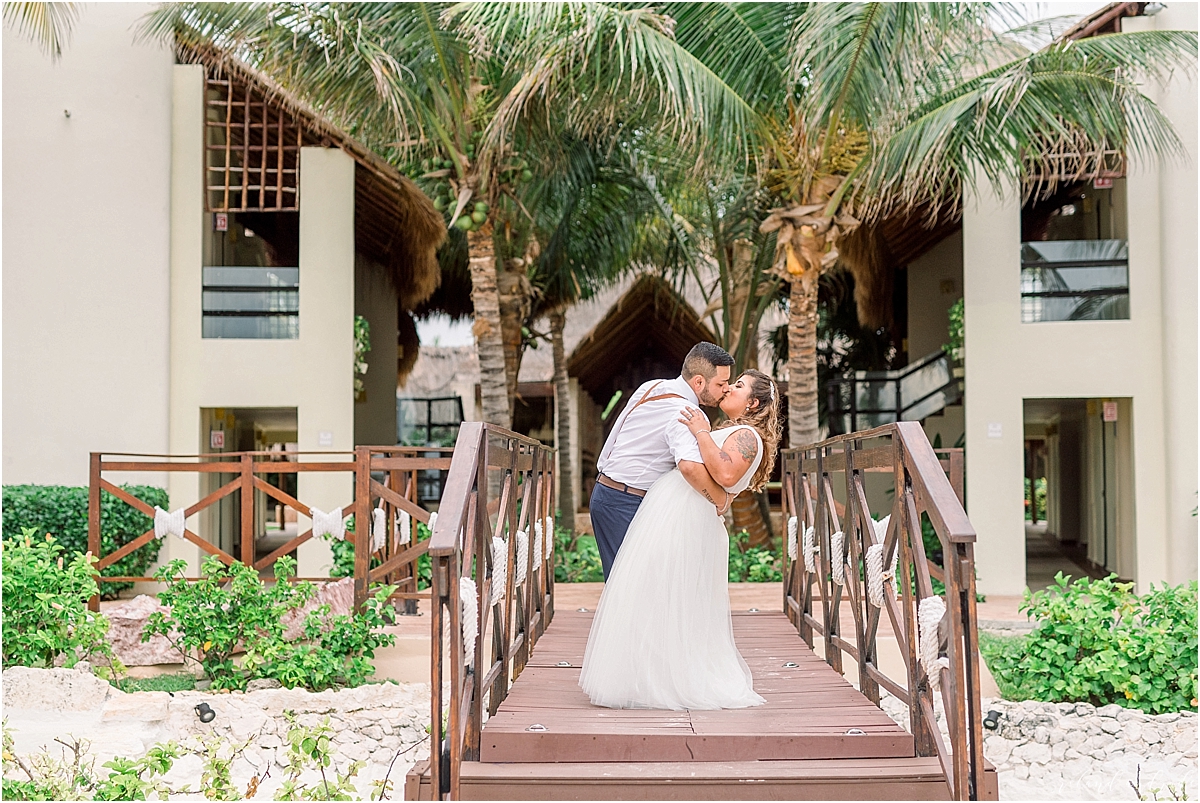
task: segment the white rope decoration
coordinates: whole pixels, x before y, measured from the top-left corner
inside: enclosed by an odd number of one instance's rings
[[[155,505],[154,512],[154,530],[156,538],[163,539],[167,534],[171,534],[183,540],[186,523],[185,508],[180,508],[169,513]]]
[[[492,552],[493,566],[492,570],[490,604],[493,606],[503,600],[506,589],[507,571],[507,561],[508,553],[506,541],[499,537],[492,536]]]
[[[533,559],[533,570],[538,571],[541,567],[543,560],[543,539],[542,525],[540,521],[534,521],[534,528]]]
[[[340,507],[327,513],[314,507],[309,509],[312,522],[312,534],[315,539],[327,534],[332,535],[338,540],[345,540],[345,528],[344,515]]]
[[[429,521],[427,525],[430,532],[432,534],[437,518],[437,512],[431,512],[430,515]]]
[[[894,580],[898,547],[894,556],[890,573],[885,573],[883,569],[883,554],[888,526],[890,519],[890,514],[880,520],[871,522],[874,532],[874,544],[868,547],[865,557],[869,601],[876,607],[882,607],[884,601],[883,592],[883,583],[886,578]]]
[[[803,551],[805,567],[807,572],[812,573],[816,571],[815,557],[818,551],[815,541],[815,532],[814,527],[810,526],[805,529],[803,536]]]
[[[788,519],[788,536],[787,547],[789,560],[793,562],[797,560],[798,556],[798,530],[799,522],[798,517],[793,516]]]
[[[883,606],[884,601],[883,590],[883,578],[882,559],[884,544],[879,543],[868,547],[865,557],[869,602],[874,606],[878,608]]]
[[[473,666],[475,647],[479,629],[477,587],[474,581],[467,577],[460,577],[459,587],[462,621],[462,633],[464,652],[464,661],[467,666]]]
[[[831,573],[833,582],[840,586],[845,586],[845,556],[844,543],[845,537],[843,532],[840,530],[832,534],[831,539]]]
[[[385,509],[378,507],[373,510],[372,515],[373,519],[372,523],[371,534],[372,538],[371,547],[371,552],[377,552],[383,549],[386,544],[387,526]]]
[[[401,508],[398,513],[395,525],[396,532],[398,536],[398,543],[401,545],[407,545],[411,542],[412,532],[412,523],[411,514]]]
[[[944,601],[938,596],[931,596],[921,599],[918,610],[919,642],[920,661],[930,682],[931,688],[937,690],[940,686],[941,668],[950,666],[947,658],[939,658],[940,643],[939,626],[946,610]]]
[[[519,530],[516,535],[517,539],[516,550],[516,565],[514,581],[514,585],[519,585],[525,581],[527,572],[528,552],[528,536],[527,532],[523,530]]]
[[[550,515],[545,518],[545,532],[546,546],[545,550],[547,557],[553,553],[554,547],[554,533],[555,535],[554,520]]]

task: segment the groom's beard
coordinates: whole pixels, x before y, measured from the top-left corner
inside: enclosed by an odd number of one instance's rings
[[[710,407],[717,407],[724,398],[724,394],[717,396],[712,395],[706,389],[700,394],[698,394],[698,400],[702,405]]]

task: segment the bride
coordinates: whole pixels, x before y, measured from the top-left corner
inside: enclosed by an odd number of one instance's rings
[[[660,478],[648,491],[631,524],[602,593],[585,652],[579,684],[594,704],[612,708],[697,709],[739,708],[760,705],[765,700],[753,690],[751,672],[734,644],[728,593],[728,534],[712,503],[691,487],[676,468]],[[698,410],[686,406],[680,418],[696,436],[707,469],[726,492],[723,508],[744,488],[760,489],[772,473],[779,436],[778,395],[773,381],[760,371],[746,370],[719,405],[730,420],[710,434],[708,419]]]

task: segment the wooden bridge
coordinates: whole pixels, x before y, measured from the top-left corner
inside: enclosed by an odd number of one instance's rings
[[[723,711],[611,710],[592,706],[577,684],[593,611],[587,609],[555,611],[552,548],[553,453],[538,442],[481,423],[462,426],[428,551],[432,561],[433,637],[432,671],[431,760],[418,764],[406,778],[406,799],[997,799],[996,772],[983,761],[975,607],[973,531],[961,504],[961,451],[939,459],[918,424],[904,422],[826,441],[806,449],[783,453],[784,512],[789,524],[782,612],[735,612],[734,637],[754,676],[754,688],[768,700],[758,708]],[[886,528],[874,523],[866,488],[891,482],[892,502]],[[908,727],[898,725],[878,707],[884,690],[908,708]],[[883,641],[894,638],[904,669],[889,677],[880,660]],[[941,555],[926,555],[922,536],[923,517],[937,534]]]

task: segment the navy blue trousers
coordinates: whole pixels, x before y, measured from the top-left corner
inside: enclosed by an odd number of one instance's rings
[[[643,499],[640,497],[610,488],[597,482],[592,491],[589,506],[591,520],[601,558],[604,577],[607,580],[614,561],[631,523]]]

